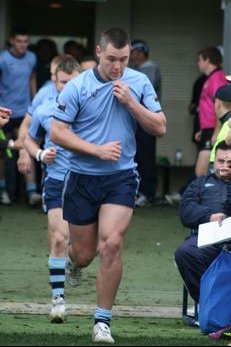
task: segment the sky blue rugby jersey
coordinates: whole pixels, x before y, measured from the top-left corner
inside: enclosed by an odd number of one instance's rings
[[[36,108],[35,112],[33,113],[31,125],[29,129],[29,135],[35,140],[45,140],[44,147],[45,149],[51,147],[56,148],[57,154],[54,162],[50,164],[46,165],[46,176],[59,180],[64,180],[64,177],[69,167],[69,159],[70,153],[63,148],[59,146],[54,144],[50,139],[50,132],[52,117],[53,110],[56,103],[56,98],[52,100],[52,101],[48,100]]]
[[[71,124],[74,132],[82,139],[94,144],[101,145],[111,141],[121,141],[122,149],[122,153],[119,161],[106,161],[95,157],[72,152],[70,162],[70,170],[75,172],[96,175],[112,174],[124,170],[136,168],[137,164],[133,161],[136,151],[136,142],[135,138],[136,124],[136,120],[124,105],[121,104],[113,94],[112,90],[113,86],[113,81],[103,81],[99,74],[97,68],[85,71],[77,77],[68,82],[59,96],[58,101],[58,105],[55,107],[54,116],[57,119]],[[161,111],[161,107],[151,83],[145,74],[126,68],[120,80],[129,86],[133,97],[147,108],[155,112]]]
[[[30,51],[26,51],[26,52],[23,56],[19,57],[14,56],[9,50],[5,50],[0,53],[0,105],[12,109],[12,114],[11,118],[15,118],[24,117],[24,116],[31,101],[31,97],[30,78],[32,73],[36,66],[36,57],[34,53]]]
[[[48,100],[52,101],[54,98],[56,101],[57,95],[57,90],[54,82],[50,80],[51,81],[47,81],[38,91],[34,97],[27,110],[27,113],[32,116],[33,113],[38,106],[44,102]]]

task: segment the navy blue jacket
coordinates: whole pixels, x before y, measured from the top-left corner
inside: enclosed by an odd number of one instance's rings
[[[215,213],[221,213],[230,214],[231,204],[229,209],[227,202],[230,197],[231,200],[231,182],[225,181],[219,178],[214,174],[209,174],[206,176],[202,176],[197,178],[190,183],[186,189],[183,195],[182,200],[179,207],[179,213],[181,221],[184,226],[193,229],[193,233],[197,232],[199,224],[205,223],[210,221],[210,216]]]

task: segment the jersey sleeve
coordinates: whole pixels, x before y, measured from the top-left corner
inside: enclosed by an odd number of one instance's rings
[[[46,89],[45,88],[41,88],[36,94],[34,97],[27,110],[27,112],[31,117],[33,114],[33,113],[38,106],[43,102],[46,91]]]
[[[43,140],[46,134],[46,131],[42,125],[40,121],[40,118],[38,114],[34,114],[33,118],[32,116],[32,121],[29,130],[29,135],[30,135],[32,139],[39,141],[39,140]]]
[[[148,78],[146,77],[144,81],[143,90],[141,101],[142,105],[151,111],[155,112],[159,112],[162,111],[161,105],[158,98],[157,94],[154,88]]]
[[[58,98],[58,102],[54,109],[54,112],[53,117],[58,120],[63,121],[63,122],[72,124],[74,121],[79,111],[79,98],[77,89],[75,85],[72,81],[69,81],[64,88],[60,94]]]

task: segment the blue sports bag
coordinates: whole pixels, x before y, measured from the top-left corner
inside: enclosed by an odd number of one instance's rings
[[[201,278],[200,290],[199,307],[199,322],[201,331],[206,334],[217,331],[222,328],[226,327],[227,325],[231,324],[231,252],[224,247],[220,253],[215,260],[211,263],[209,267],[204,273]]]

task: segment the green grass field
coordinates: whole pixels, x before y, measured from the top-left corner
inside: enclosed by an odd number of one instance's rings
[[[92,317],[87,316],[79,317],[70,316],[65,324],[61,325],[50,324],[46,316],[42,315],[30,315],[2,314],[0,317],[0,346],[85,346],[104,345],[102,344],[95,344],[91,342],[92,322]],[[215,342],[208,339],[208,337],[201,334],[198,329],[186,327],[179,319],[129,318],[114,317],[112,328],[116,346],[210,346],[227,345],[227,341],[221,341]]]
[[[144,306],[154,309],[164,307],[176,307],[181,308],[182,300],[182,281],[173,263],[173,254],[176,247],[184,238],[188,232],[180,223],[176,210],[167,206],[160,206],[135,210],[133,220],[125,239],[123,258],[124,266],[124,271],[122,280],[114,307],[124,306],[129,307]],[[47,217],[39,210],[29,208],[23,204],[16,204],[10,207],[0,206],[0,225],[1,235],[0,258],[1,263],[0,272],[0,301],[2,305],[7,302],[18,303],[29,303],[50,304],[50,293],[47,264],[48,257],[47,234]],[[87,346],[91,345],[92,317],[88,315],[70,315],[64,325],[54,325],[49,323],[47,314],[20,314],[12,310],[12,313],[0,313],[0,345],[12,346],[55,345],[66,345],[70,346],[79,345]],[[128,317],[120,317],[116,315],[113,319],[112,330],[117,345],[125,346],[146,345],[152,346],[165,345],[174,346],[189,345],[217,345],[206,336],[201,334],[199,329],[186,327],[180,318]],[[82,283],[78,288],[72,288],[66,285],[66,300],[67,304],[95,305],[95,280],[98,258],[84,271]]]
[[[175,248],[183,239],[187,233],[187,229],[183,228],[180,223],[175,209],[164,207],[136,209],[132,224],[126,236],[123,255],[124,263],[124,272],[116,303],[118,305],[142,305],[146,306],[153,305],[176,306],[181,305],[182,295],[182,283],[178,273],[173,263],[173,253]],[[46,303],[49,299],[49,293],[47,263],[48,257],[47,234],[47,217],[39,210],[30,209],[23,205],[16,205],[12,207],[0,207],[1,243],[0,259],[1,263],[0,273],[1,279],[1,301],[17,301],[26,300],[32,302],[41,302]],[[78,288],[78,293],[72,288],[66,286],[68,302],[95,304],[95,276],[98,261],[97,257],[88,268],[84,270],[83,285]]]

